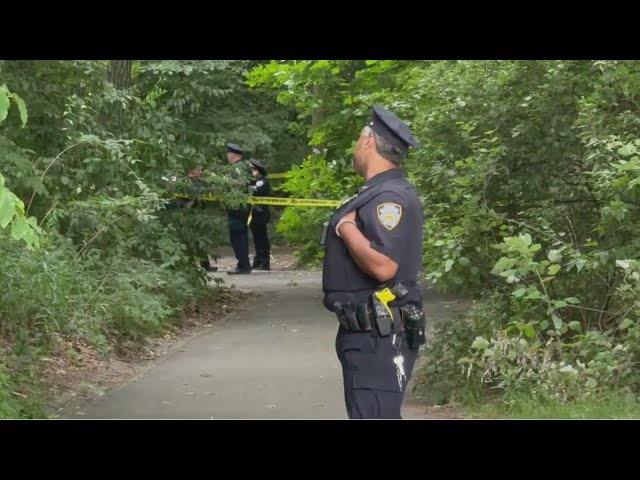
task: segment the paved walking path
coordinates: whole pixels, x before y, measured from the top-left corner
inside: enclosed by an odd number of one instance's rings
[[[222,270],[213,275],[224,279],[227,283],[260,294],[250,309],[234,314],[214,324],[205,332],[181,345],[135,380],[106,394],[96,402],[71,416],[85,418],[270,419],[346,419],[340,371],[334,347],[337,320],[321,306],[321,273],[288,271],[256,272],[250,275],[228,276]],[[446,307],[446,302],[437,296],[427,296],[427,309],[432,314]],[[405,418],[424,418],[423,409],[408,406],[404,413]]]

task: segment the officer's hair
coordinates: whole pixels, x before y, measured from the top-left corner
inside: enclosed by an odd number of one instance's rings
[[[400,164],[405,157],[405,152],[381,136],[376,133],[368,126],[365,126],[365,135],[373,135],[378,153],[387,160],[397,166]]]

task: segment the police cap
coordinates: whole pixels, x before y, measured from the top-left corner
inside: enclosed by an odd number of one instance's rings
[[[253,168],[257,170],[265,176],[267,175],[267,170],[263,163],[258,160],[254,159],[250,159],[249,162]]]
[[[367,125],[376,133],[400,149],[404,152],[410,147],[419,148],[420,146],[413,136],[408,126],[404,123],[394,114],[380,105],[373,105],[372,114],[367,123]]]
[[[231,152],[239,154],[243,154],[244,153],[242,148],[237,144],[233,143],[228,143],[227,146],[228,151]]]

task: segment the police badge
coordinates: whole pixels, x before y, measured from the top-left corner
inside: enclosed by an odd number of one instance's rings
[[[390,231],[394,229],[398,224],[401,218],[402,214],[402,206],[398,204],[394,203],[384,203],[377,206],[377,215],[379,220],[382,225]]]

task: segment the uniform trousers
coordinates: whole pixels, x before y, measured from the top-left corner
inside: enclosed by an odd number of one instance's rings
[[[230,216],[228,221],[230,241],[237,261],[237,269],[242,270],[250,270],[251,267],[249,259],[249,238],[248,233],[247,218],[242,216]]]
[[[381,338],[375,330],[368,332],[352,332],[340,327],[336,336],[335,344],[337,355],[342,367],[345,403],[349,419],[402,419],[401,410],[407,384],[412,374],[419,350],[409,349],[404,331],[400,336],[400,351],[404,358],[404,368],[406,377],[400,389],[393,359],[398,354],[392,344],[393,335]]]

